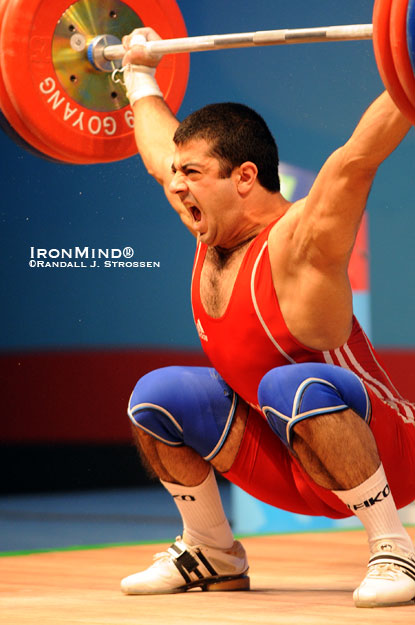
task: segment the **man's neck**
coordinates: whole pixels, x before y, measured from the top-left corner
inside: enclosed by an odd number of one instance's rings
[[[214,247],[218,254],[223,258],[229,257],[253,239],[271,223],[276,221],[286,213],[291,205],[280,193],[275,193],[263,192],[252,196],[246,206],[238,225],[238,231],[234,233],[234,238],[228,242]]]

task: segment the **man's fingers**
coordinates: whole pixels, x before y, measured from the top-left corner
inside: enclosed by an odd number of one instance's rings
[[[129,64],[146,65],[152,67],[156,67],[161,58],[161,55],[152,55],[146,48],[141,46],[147,41],[153,41],[160,40],[160,36],[150,27],[144,27],[142,28],[136,29],[126,36],[122,37],[122,43],[126,51],[126,53],[123,59],[123,65]]]

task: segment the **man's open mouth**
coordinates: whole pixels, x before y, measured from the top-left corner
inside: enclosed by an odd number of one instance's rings
[[[194,220],[198,222],[201,220],[201,213],[199,209],[195,206],[191,206],[190,209]]]

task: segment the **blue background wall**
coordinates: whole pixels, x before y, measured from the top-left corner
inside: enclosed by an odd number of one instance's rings
[[[111,165],[72,166],[43,162],[18,148],[6,137],[1,135],[2,164],[0,173],[2,186],[1,219],[1,282],[3,293],[1,346],[2,350],[153,346],[177,348],[199,348],[192,322],[189,303],[189,281],[194,242],[170,209],[159,186],[147,176],[139,156]],[[179,118],[210,101],[239,100],[257,109],[267,120],[278,141],[282,161],[317,171],[331,151],[347,139],[365,108],[382,89],[370,41],[288,46],[192,54],[188,89],[179,114]],[[414,226],[414,160],[415,136],[413,131],[400,148],[382,167],[369,200],[373,319],[372,335],[378,346],[415,346],[415,295],[410,272],[415,265]],[[373,1],[298,0],[289,3],[282,0],[227,0],[178,0],[190,35],[349,23],[370,23]],[[30,247],[69,248],[79,245],[99,248],[132,246],[138,259],[161,261],[160,269],[35,269],[28,266]]]

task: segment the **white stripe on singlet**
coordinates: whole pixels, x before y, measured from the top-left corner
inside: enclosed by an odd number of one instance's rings
[[[201,249],[201,243],[198,243],[197,247],[197,251],[193,269],[192,272],[190,294],[190,298],[192,310],[192,313],[195,325],[197,324],[195,317],[193,305],[193,300],[192,296],[193,284],[194,277],[198,263],[200,251]]]
[[[255,292],[255,278],[258,265],[263,254],[269,242],[265,241],[261,250],[258,255],[253,268],[251,276],[251,295],[255,311],[260,322],[266,334],[272,343],[277,349],[283,357],[287,359],[291,364],[295,364],[296,361],[287,354],[278,343],[273,336],[265,322],[261,314],[258,306],[256,297]]]
[[[365,371],[357,361],[353,353],[347,343],[344,347],[347,354],[353,366],[355,366],[361,374],[360,374],[363,379],[376,384],[385,395],[394,408],[399,411],[400,408],[404,410],[405,416],[401,415],[405,422],[415,422],[415,417],[414,412],[415,406],[404,400],[378,362],[366,339],[365,339],[370,354],[378,369],[383,373],[390,384],[391,389],[375,378],[374,378],[366,371]]]
[[[331,364],[333,365],[335,364],[331,355],[330,351],[323,351],[323,356],[327,364]]]
[[[340,366],[344,368],[352,371],[358,375],[379,399],[384,401],[398,412],[403,420],[408,423],[410,422],[415,424],[415,405],[411,404],[403,399],[390,380],[388,376],[378,362],[365,336],[367,348],[373,360],[380,372],[382,372],[390,383],[391,389],[380,380],[374,377],[370,372],[363,368],[362,364],[358,361],[355,355],[347,343],[340,348],[333,350],[335,356],[338,360]],[[323,354],[326,362],[330,364],[334,364],[332,356],[330,352],[326,351]],[[350,362],[350,366],[347,361],[346,356]]]

